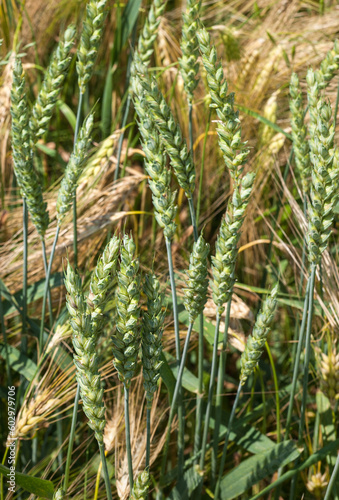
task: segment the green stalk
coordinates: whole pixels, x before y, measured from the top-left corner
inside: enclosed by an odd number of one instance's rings
[[[236,411],[239,400],[242,387],[241,383],[239,383],[237,392],[235,400],[233,404],[232,411],[229,420],[227,428],[227,433],[225,439],[221,461],[219,470],[219,474],[216,486],[214,497],[215,500],[218,500],[219,496],[221,481],[224,468],[225,464],[230,433],[231,433],[233,421],[235,416]]]
[[[104,444],[100,442],[99,447],[101,457],[102,467],[105,482],[107,498],[108,500],[112,500],[112,495],[110,481],[108,471],[106,458],[105,453]]]
[[[48,282],[48,299],[49,319],[49,324],[50,330],[52,329],[53,325],[53,316],[52,305],[51,290]],[[48,268],[47,257],[45,241],[46,240],[42,240],[42,252],[44,267],[45,273],[46,278],[47,276]],[[27,287],[27,282],[26,285]]]
[[[211,118],[211,114],[212,110],[210,108],[207,124],[206,126],[204,139],[201,163],[199,186],[197,205],[197,213],[196,215],[197,225],[199,225],[201,202],[203,184],[205,160],[206,148],[207,141],[210,124]]]
[[[1,287],[0,289],[0,318],[2,335],[4,340],[5,348],[6,365],[7,377],[8,385],[11,386],[12,384],[10,368],[9,357],[8,347],[7,336],[4,319],[3,310],[2,298]]]
[[[72,420],[69,440],[67,454],[64,482],[63,489],[66,495],[67,493],[69,481],[70,466],[71,462],[73,447],[75,431],[77,419],[78,406],[80,395],[80,387],[77,383],[77,389],[75,397],[74,404]]]
[[[73,238],[74,260],[74,266],[76,270],[78,267],[78,259],[77,236],[77,201],[75,195],[73,202]],[[76,122],[73,145],[73,149],[74,149],[77,139],[80,128],[81,122],[81,114],[82,110],[83,98],[84,94],[80,92],[79,97]]]
[[[216,394],[215,413],[215,422],[213,442],[212,455],[212,487],[214,486],[216,477],[217,461],[217,457],[219,441],[219,435],[221,422],[222,404],[222,395],[224,386],[226,365],[227,353],[228,332],[232,299],[232,293],[227,305],[225,321],[225,326],[221,356],[220,356],[218,373]]]
[[[125,413],[125,420],[126,442],[126,449],[128,465],[128,470],[130,487],[130,491],[132,491],[133,486],[134,482],[133,477],[132,454],[131,453],[130,430],[129,406],[129,390],[124,384],[124,391]]]
[[[193,229],[194,239],[196,242],[198,239],[198,234],[196,218],[195,214],[194,203],[192,198],[191,198],[188,200],[190,212],[192,225]]]
[[[314,291],[316,271],[316,265],[313,264],[311,268],[310,278],[309,293],[309,303],[307,323],[306,337],[305,342],[305,357],[303,371],[304,371],[303,384],[302,403],[301,410],[301,414],[299,422],[298,436],[298,440],[300,443],[303,435],[305,422],[306,406],[307,399],[309,361],[310,360],[311,340],[312,321],[314,302]],[[290,492],[290,500],[293,500],[295,497],[296,487],[298,476],[299,475],[295,475],[292,480]]]
[[[210,378],[208,396],[207,407],[205,417],[205,422],[203,435],[202,442],[201,454],[200,458],[199,467],[201,472],[203,471],[205,462],[205,456],[207,444],[207,440],[209,428],[209,424],[211,412],[212,401],[215,382],[215,378],[217,369],[217,355],[218,339],[219,331],[221,316],[219,312],[218,312],[216,317],[216,321],[213,350],[212,359],[211,374]],[[202,482],[201,485],[202,488]]]
[[[178,372],[177,379],[173,395],[168,422],[166,439],[164,447],[163,457],[162,459],[161,476],[165,475],[166,462],[168,453],[170,438],[171,430],[171,426],[175,413],[176,403],[180,394],[181,387],[181,383],[186,361],[190,339],[193,327],[193,323],[190,323],[188,328],[181,360]]]
[[[193,106],[191,102],[190,102],[188,106],[189,114],[188,112],[189,122],[189,147],[192,155],[193,157],[193,125],[192,116]]]
[[[146,461],[145,466],[146,470],[149,470],[150,464],[150,450],[151,430],[151,409],[147,407],[146,418]]]
[[[27,278],[28,256],[28,212],[26,199],[24,197],[23,202],[23,293],[22,302],[23,306],[22,311],[22,343],[21,348],[24,355],[26,355],[27,349],[27,339],[26,335],[27,319]]]
[[[271,367],[273,377],[275,393],[276,403],[276,410],[277,432],[277,443],[280,443],[281,439],[280,413],[280,406],[279,391],[278,380],[274,362],[270,347],[269,346],[267,341],[265,344],[266,349],[269,359]]]
[[[204,317],[201,313],[200,318],[199,328],[198,353],[198,391],[196,401],[196,421],[194,443],[194,447],[195,463],[197,463],[197,454],[200,448],[201,444],[202,413],[203,382],[203,378],[204,370],[203,372],[204,350]]]
[[[170,279],[172,294],[173,309],[174,321],[175,335],[176,351],[176,361],[179,369],[181,355],[180,354],[180,346],[179,323],[178,315],[177,298],[173,266],[171,247],[171,241],[165,237],[168,261]],[[180,386],[179,390],[178,413],[178,427],[179,425],[178,434],[178,471],[180,474],[183,469],[184,459],[184,434],[183,430],[184,426],[183,412],[182,401],[182,389]]]
[[[56,232],[55,237],[52,248],[48,267],[46,275],[45,285],[44,292],[42,308],[42,312],[39,339],[39,348],[41,353],[43,346],[44,321],[45,319],[46,310],[47,296],[48,298],[49,283],[51,272],[54,255],[59,234],[60,230],[60,226],[58,226]]]
[[[325,500],[330,500],[331,496],[331,493],[336,481],[337,475],[338,477],[339,465],[339,453],[338,453],[335,466],[332,473],[329,484],[328,485],[324,499]]]

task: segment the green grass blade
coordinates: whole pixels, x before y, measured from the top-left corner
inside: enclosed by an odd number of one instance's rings
[[[38,478],[25,474],[19,472],[15,472],[15,480],[16,484],[25,490],[41,498],[53,500],[54,489],[52,481],[45,480]],[[0,473],[9,479],[10,475],[10,469],[1,464],[0,465]]]

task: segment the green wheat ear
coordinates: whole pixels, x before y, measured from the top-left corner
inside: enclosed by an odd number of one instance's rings
[[[36,101],[33,107],[32,114],[30,121],[31,137],[32,142],[36,143],[39,138],[46,132],[56,104],[58,96],[63,85],[72,57],[70,53],[73,46],[76,32],[76,28],[72,25],[67,28],[52,57]]]
[[[184,305],[189,314],[189,319],[190,323],[194,323],[195,319],[202,313],[207,300],[208,278],[207,280],[208,269],[207,271],[208,260],[207,262],[210,247],[208,243],[207,244],[201,234],[196,243],[194,243],[192,252],[190,256],[190,262],[187,274],[186,288],[184,288]]]
[[[31,218],[41,238],[44,238],[45,233],[49,223],[49,217],[47,209],[47,205],[43,200],[42,189],[33,166],[32,153],[30,145],[29,117],[28,103],[25,88],[25,76],[20,59],[16,59],[14,64],[13,75],[13,82],[11,92],[12,137],[12,147],[15,173],[22,196],[26,201]]]
[[[146,274],[143,290],[147,298],[147,311],[142,311],[142,326],[141,330],[142,344],[142,361],[144,381],[144,386],[146,393],[147,407],[151,409],[154,393],[157,388],[157,382],[160,376],[160,368],[162,364],[160,360],[162,349],[162,337],[165,313],[163,310],[163,294],[160,293],[160,284],[155,275]]]
[[[213,281],[211,285],[214,303],[218,306],[218,313],[222,314],[225,305],[231,297],[233,285],[235,280],[234,275],[236,261],[238,253],[238,244],[241,234],[241,229],[245,216],[245,212],[249,202],[254,183],[255,173],[248,173],[240,180],[240,185],[236,185],[234,191],[232,198],[229,202],[225,216],[222,221],[216,244],[215,256],[212,256],[212,265]]]
[[[90,291],[87,302],[91,316],[92,328],[92,333],[95,338],[99,336],[101,327],[102,327],[105,308],[108,298],[108,292],[116,282],[116,278],[117,264],[120,246],[120,240],[114,235],[106,246],[98,261],[95,269],[92,274],[90,284]]]
[[[313,71],[309,70],[307,74],[308,91],[308,95],[310,106],[310,123],[309,127],[310,137],[310,155],[312,166],[312,177],[310,197],[312,202],[309,205],[309,222],[307,238],[309,251],[308,256],[310,263],[317,265],[319,262],[322,254],[326,249],[331,232],[331,228],[334,217],[334,209],[339,197],[339,151],[334,148],[334,127],[331,121],[332,110],[330,104],[325,102],[320,96],[319,88]],[[318,99],[316,105],[314,101],[316,95]]]
[[[154,0],[151,6],[149,13],[147,17],[141,34],[139,37],[137,50],[138,56],[144,65],[147,66],[149,65],[154,49],[154,43],[156,39],[157,35],[157,31],[160,23],[161,17],[165,10],[167,4],[167,0]],[[133,64],[132,74],[136,73],[135,72],[135,68]]]
[[[291,121],[293,144],[293,149],[295,156],[295,160],[296,166],[299,172],[302,183],[302,187],[304,194],[308,193],[311,171],[309,149],[309,145],[307,139],[307,129],[304,122],[304,111],[302,93],[298,77],[295,73],[293,73],[290,82],[290,101]]]
[[[241,385],[244,385],[247,379],[252,373],[258,362],[264,348],[270,328],[275,312],[277,303],[278,285],[276,285],[265,300],[262,309],[257,318],[252,333],[247,341],[245,349],[241,357],[241,368],[240,381]]]
[[[138,476],[133,486],[132,492],[130,496],[130,500],[146,500],[147,498],[150,481],[149,471],[145,470]]]
[[[200,25],[199,20],[201,5],[201,1],[193,0],[187,0],[187,5],[186,12],[183,16],[182,38],[181,43],[182,56],[179,60],[181,74],[184,82],[184,86],[189,103],[192,103],[194,90],[196,89],[199,81],[197,77],[199,70],[199,64],[198,60],[199,52],[199,45],[196,33]]]
[[[81,95],[85,93],[86,87],[93,73],[93,70],[102,36],[103,32],[104,24],[107,12],[106,10],[107,0],[90,0],[86,8],[86,16],[83,25],[80,44],[77,53],[78,60],[76,66],[78,74],[78,81]]]
[[[125,234],[121,249],[121,258],[120,269],[118,273],[117,308],[118,315],[116,333],[112,338],[113,345],[114,365],[118,372],[119,379],[123,382],[128,390],[132,378],[136,369],[138,352],[140,343],[140,331],[139,324],[140,306],[139,302],[140,298],[140,288],[139,261],[135,256],[136,247],[132,238]]]
[[[79,179],[83,171],[83,167],[86,161],[91,141],[91,135],[93,127],[93,114],[90,114],[86,119],[79,133],[74,150],[67,165],[66,170],[59,189],[56,206],[58,225],[60,226],[70,208],[76,193]]]
[[[98,443],[103,443],[103,433],[105,425],[105,409],[103,399],[104,392],[98,367],[97,343],[92,331],[91,317],[87,310],[87,303],[84,296],[80,277],[73,269],[68,262],[65,278],[65,284],[67,292],[67,308],[69,313],[71,326],[73,333],[72,339],[75,353],[74,356],[74,361],[76,368],[76,375],[80,390],[84,411],[88,419],[88,425],[94,432]]]

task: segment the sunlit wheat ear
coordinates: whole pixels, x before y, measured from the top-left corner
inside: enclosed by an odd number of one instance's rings
[[[248,377],[251,375],[259,360],[263,351],[275,312],[277,303],[278,285],[276,285],[265,300],[261,310],[257,318],[252,332],[247,341],[245,349],[241,357],[241,368],[240,381],[241,385],[244,385]]]
[[[212,101],[210,107],[216,109],[219,120],[217,130],[219,141],[219,146],[223,153],[223,157],[233,179],[237,183],[241,173],[242,167],[247,160],[249,153],[246,143],[241,141],[241,124],[239,118],[239,112],[234,110],[234,93],[227,94],[228,90],[228,85],[224,75],[221,63],[217,61],[217,55],[216,48],[211,43],[210,36],[205,28],[200,28],[197,33],[200,50],[202,54],[202,61],[207,74],[207,81]]]
[[[240,180],[240,186],[235,186],[234,192],[232,198],[228,203],[226,214],[222,221],[217,239],[216,246],[215,255],[212,259],[212,266],[213,280],[211,284],[213,295],[213,299],[218,309],[219,314],[223,313],[225,303],[230,299],[234,282],[234,277],[235,265],[238,252],[238,244],[241,234],[241,229],[253,187],[255,176],[253,173],[248,173]]]
[[[321,88],[325,88],[334,77],[337,72],[338,72],[339,68],[339,40],[336,40],[332,50],[328,51],[324,59],[321,63],[319,69],[315,72],[318,83]]]
[[[199,70],[199,64],[198,60],[199,52],[199,46],[196,34],[200,24],[199,19],[201,7],[201,1],[193,0],[187,0],[187,4],[186,11],[183,17],[182,37],[181,44],[182,56],[179,60],[181,74],[184,82],[184,86],[188,100],[191,103],[193,99],[193,93],[197,86],[199,81],[197,77]]]
[[[34,170],[31,150],[30,145],[28,117],[29,112],[26,92],[25,87],[25,77],[22,66],[21,61],[16,58],[13,71],[13,80],[11,92],[12,137],[12,147],[15,173],[22,195],[26,200],[28,208],[32,221],[36,228],[41,238],[43,238],[49,222],[49,218],[47,210],[47,205],[43,200],[42,190],[37,173]]]
[[[157,383],[160,376],[160,368],[162,364],[160,360],[162,349],[162,339],[165,311],[163,311],[163,296],[160,292],[160,284],[156,277],[151,274],[146,274],[143,290],[147,298],[147,310],[142,311],[142,325],[141,329],[142,345],[142,361],[144,382],[144,386],[146,393],[147,407],[151,408],[154,395],[157,388]]]
[[[31,139],[33,143],[37,142],[38,138],[42,136],[48,129],[48,124],[52,116],[60,91],[62,88],[67,72],[72,58],[70,52],[73,46],[76,32],[75,26],[71,25],[65,32],[56,50],[52,56],[51,61],[46,72],[45,77],[40,90],[36,101],[33,107],[32,114],[30,119]]]
[[[202,313],[207,300],[208,281],[207,276],[208,272],[207,268],[208,264],[208,258],[210,246],[205,241],[201,234],[197,242],[194,243],[192,252],[190,256],[190,262],[187,274],[186,286],[184,289],[184,305],[189,314],[189,319],[190,323],[194,323],[195,319]]]
[[[69,313],[71,326],[73,331],[74,361],[76,368],[76,375],[80,390],[84,411],[88,419],[88,424],[95,433],[95,437],[99,443],[103,443],[103,433],[105,425],[105,409],[103,399],[104,392],[101,381],[101,377],[98,368],[98,358],[96,346],[96,340],[92,333],[91,318],[87,311],[87,304],[84,296],[80,277],[72,268],[68,262],[65,278],[65,284],[67,292],[67,308]]]
[[[298,77],[294,72],[291,77],[289,91],[290,89],[290,101],[291,121],[293,144],[293,149],[295,156],[295,162],[301,179],[303,192],[307,195],[310,180],[311,168],[309,150],[309,144],[307,138],[307,129],[304,122],[304,110],[302,92]]]
[[[79,179],[82,173],[85,162],[91,142],[91,136],[93,125],[93,114],[90,114],[86,119],[79,133],[75,147],[67,165],[65,173],[60,186],[56,205],[58,225],[61,225],[72,204],[74,197],[75,197]]]
[[[148,78],[146,67],[139,61],[136,61],[136,70],[138,73],[138,80],[143,89],[145,98],[147,102],[149,110],[160,135],[161,139],[170,158],[172,166],[180,186],[185,192],[188,199],[191,199],[194,191],[196,174],[191,154],[183,137],[180,127],[176,122],[171,111],[158,87],[156,80]]]
[[[167,4],[167,0],[154,0],[151,6],[143,28],[138,40],[138,46],[137,48],[138,56],[144,65],[149,66],[151,58],[154,51],[154,43],[156,39],[159,26],[161,18],[165,10]],[[133,64],[132,73],[135,74],[135,68]]]
[[[166,165],[166,155],[153,119],[149,111],[142,86],[137,75],[132,80],[131,86],[136,110],[138,115],[138,124],[142,139],[142,144],[146,157],[145,164],[145,168],[149,176],[149,185],[152,192],[152,199],[155,211],[155,216],[158,223],[163,229],[165,237],[172,240],[176,230],[176,224],[174,220],[177,212],[177,208],[175,204],[176,193],[171,191],[170,185],[171,181],[171,174]]]
[[[105,308],[107,302],[109,289],[116,283],[116,278],[117,264],[120,245],[120,240],[115,236],[113,236],[105,248],[97,263],[96,267],[92,274],[90,284],[90,291],[87,302],[88,304],[88,309],[91,315],[92,330],[92,334],[96,339],[100,334],[100,330],[103,324],[103,319]]]
[[[117,306],[118,315],[116,333],[112,338],[113,344],[114,365],[118,372],[119,379],[123,382],[128,390],[132,378],[136,369],[138,352],[140,344],[140,328],[139,324],[140,306],[139,302],[140,298],[140,288],[139,261],[135,255],[136,248],[133,240],[131,236],[125,235],[123,241],[121,248],[121,256],[120,269],[118,273]]]
[[[130,496],[130,500],[146,500],[148,495],[148,491],[150,482],[149,471],[145,470],[138,476],[135,482]]]
[[[84,95],[87,84],[91,78],[93,73],[93,69],[102,37],[104,25],[104,23],[107,13],[106,5],[108,4],[107,0],[90,0],[87,5],[86,10],[86,16],[83,25],[80,44],[77,53],[77,58],[78,60],[76,65],[78,76],[78,81],[80,93]]]
[[[312,165],[311,200],[309,207],[309,222],[307,238],[309,251],[308,254],[309,261],[315,265],[319,263],[322,254],[326,249],[331,232],[331,228],[334,217],[334,209],[339,197],[339,151],[334,148],[334,129],[331,119],[332,112],[330,104],[325,102],[320,97],[315,107],[313,100],[314,96],[318,93],[316,80],[313,70],[308,70],[307,77],[309,102],[313,102],[310,106],[310,111],[311,121],[309,130],[310,134],[310,156]]]

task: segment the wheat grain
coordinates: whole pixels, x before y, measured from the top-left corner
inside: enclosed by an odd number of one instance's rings
[[[70,53],[73,46],[76,32],[75,26],[71,25],[66,30],[63,37],[59,43],[57,48],[52,57],[36,101],[33,107],[29,124],[31,132],[31,139],[34,144],[38,139],[46,132],[56,104],[58,96],[63,85],[72,57]]]

